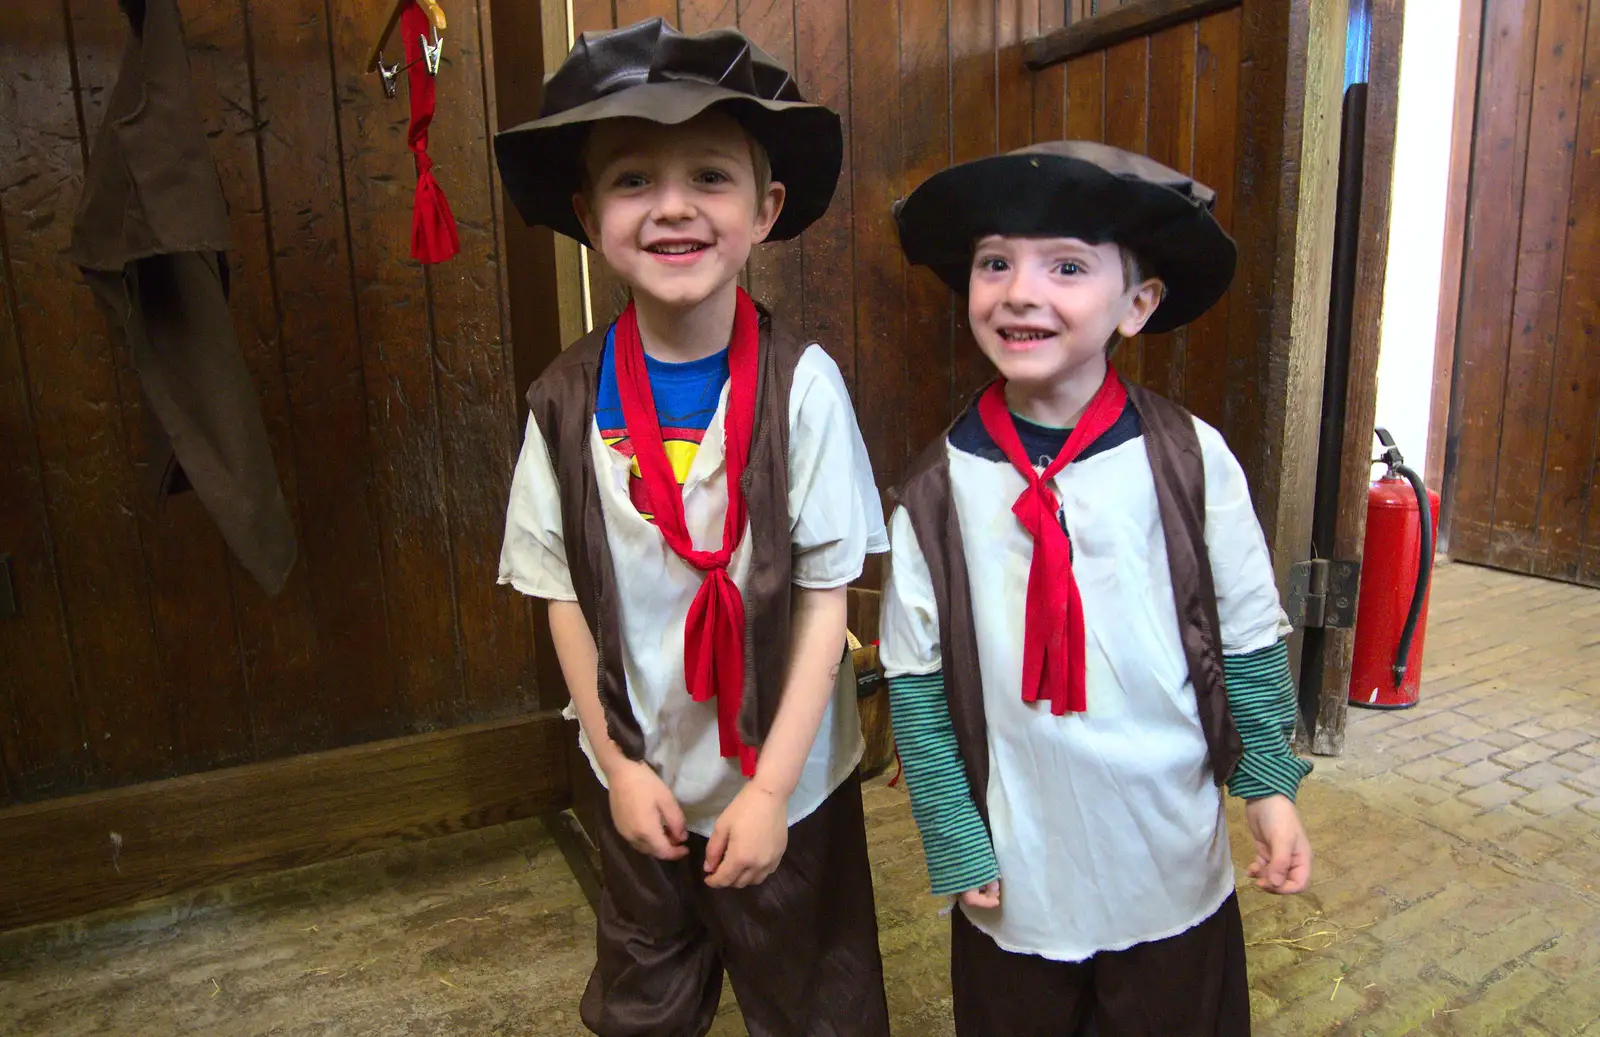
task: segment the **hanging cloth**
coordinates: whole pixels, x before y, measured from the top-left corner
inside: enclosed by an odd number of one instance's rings
[[[432,32],[432,26],[425,12],[414,0],[402,11],[401,24],[406,60],[409,65],[409,98],[411,117],[408,133],[408,145],[414,153],[418,176],[414,202],[411,252],[414,258],[425,264],[439,263],[456,255],[461,249],[455,220],[443,192],[432,173],[432,161],[427,152],[427,132],[435,111],[435,81],[426,68],[422,51],[422,38]]]

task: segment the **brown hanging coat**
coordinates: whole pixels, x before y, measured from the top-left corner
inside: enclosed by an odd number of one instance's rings
[[[97,298],[113,333],[125,336],[142,389],[150,471],[157,496],[194,489],[236,556],[269,595],[280,591],[298,555],[294,527],[284,500],[254,386],[238,345],[226,299],[227,207],[195,102],[177,0],[147,0],[126,5],[133,29],[86,171],[84,192],[75,218],[71,254]]]

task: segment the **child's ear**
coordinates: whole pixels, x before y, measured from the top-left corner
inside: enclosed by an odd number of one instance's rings
[[[586,196],[581,193],[575,193],[572,197],[572,205],[576,216],[593,248],[599,249],[599,224]]]
[[[769,184],[765,192],[758,200],[753,239],[756,244],[764,242],[772,230],[782,211],[786,197],[786,189],[784,184],[774,181]]]
[[[1127,314],[1116,328],[1123,339],[1130,339],[1138,335],[1158,307],[1165,293],[1164,283],[1157,278],[1145,280],[1133,293]]]

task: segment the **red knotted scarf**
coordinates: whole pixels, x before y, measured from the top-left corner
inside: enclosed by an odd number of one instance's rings
[[[460,252],[458,232],[453,215],[442,191],[431,171],[433,163],[427,152],[427,132],[435,111],[435,78],[428,74],[422,59],[422,37],[433,30],[428,17],[417,3],[411,2],[402,10],[401,23],[406,59],[409,64],[409,98],[411,117],[408,133],[408,145],[414,153],[418,177],[415,193],[411,251],[414,258],[425,264],[443,262]]]
[[[1060,503],[1049,485],[1052,478],[1116,423],[1127,403],[1127,392],[1115,370],[1108,368],[1107,376],[1059,453],[1042,474],[1036,472],[1020,441],[1005,400],[1003,379],[991,384],[978,401],[979,416],[990,437],[1029,484],[1013,505],[1013,512],[1032,537],[1034,545],[1027,587],[1022,685],[1022,700],[1030,703],[1043,699],[1050,701],[1053,715],[1086,711],[1085,633],[1081,595],[1072,570],[1070,540],[1058,517]]]
[[[740,288],[729,350],[729,400],[724,419],[725,472],[728,497],[721,547],[715,551],[696,550],[686,527],[682,492],[667,456],[647,371],[635,307],[631,302],[615,324],[614,358],[624,418],[656,526],[675,554],[706,575],[689,609],[685,632],[685,678],[689,693],[697,703],[716,697],[721,755],[739,759],[744,777],[754,776],[758,750],[743,743],[738,734],[738,720],[743,702],[745,613],[741,592],[726,571],[748,521],[741,479],[747,463],[754,431],[759,345],[758,315],[752,299]]]

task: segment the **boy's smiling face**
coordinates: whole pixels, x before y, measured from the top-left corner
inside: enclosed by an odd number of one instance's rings
[[[767,237],[782,208],[785,187],[757,174],[752,142],[738,122],[724,114],[710,111],[682,125],[670,126],[634,119],[608,120],[595,124],[586,149],[587,192],[574,197],[574,207],[589,236],[609,264],[645,300],[679,310],[691,308],[730,288],[753,248]]]
[[[979,347],[1008,381],[1042,389],[1080,378],[1098,383],[1105,372],[1107,347],[1116,334],[1128,339],[1138,333],[1160,302],[1161,284],[1153,278],[1129,285],[1119,248],[1115,243],[1090,244],[1075,238],[1036,238],[992,235],[977,242],[970,275],[968,301],[970,324]]]

